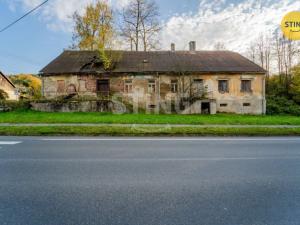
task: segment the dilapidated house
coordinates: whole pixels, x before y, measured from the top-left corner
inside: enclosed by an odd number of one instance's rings
[[[194,42],[190,42],[190,51],[175,51],[174,44],[171,51],[134,52],[130,51],[109,51],[113,56],[113,66],[108,70],[104,68],[104,63],[97,51],[81,51],[71,50],[65,51],[48,65],[40,71],[43,85],[42,90],[44,97],[49,99],[67,95],[90,96],[117,96],[128,103],[132,104],[137,108],[142,108],[156,112],[167,111],[190,114],[199,113],[208,113],[213,114],[220,112],[247,114],[265,114],[265,70],[241,55],[230,51],[196,51]]]
[[[13,83],[12,83],[8,77],[6,77],[0,70],[0,89],[6,93],[8,97],[6,100],[18,100],[19,98],[18,92],[15,87]]]

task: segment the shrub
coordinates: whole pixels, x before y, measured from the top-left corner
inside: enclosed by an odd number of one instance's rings
[[[300,114],[300,106],[293,101],[294,100],[289,100],[288,98],[280,96],[270,96],[268,97],[267,98],[267,114],[272,115],[285,115],[283,114],[295,115],[299,116]]]
[[[0,107],[2,107],[6,108],[10,111],[21,110],[27,110],[31,108],[30,101],[6,101],[0,100]]]
[[[4,100],[8,98],[8,95],[4,90],[0,89],[0,100]]]

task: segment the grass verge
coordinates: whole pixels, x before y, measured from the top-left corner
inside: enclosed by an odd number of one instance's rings
[[[58,123],[75,123],[118,124],[180,124],[207,125],[211,124],[234,125],[300,125],[300,117],[294,116],[264,116],[242,115],[228,114],[206,115],[159,115],[137,114],[128,114],[120,115],[104,113],[53,113],[39,112],[28,110],[24,111],[16,111],[4,113],[0,113],[0,123],[49,123],[53,124]]]
[[[174,127],[173,128],[157,127],[145,127],[141,128],[133,127],[118,127],[103,126],[99,127],[0,127],[0,135],[5,136],[68,136],[72,135],[81,136],[147,136],[300,136],[300,128],[253,128],[207,128],[183,127],[178,128]]]

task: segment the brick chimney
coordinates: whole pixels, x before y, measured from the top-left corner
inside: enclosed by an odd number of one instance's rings
[[[189,51],[193,52],[196,51],[196,41],[190,41],[189,44]]]
[[[174,52],[175,50],[175,43],[171,43],[171,51]]]

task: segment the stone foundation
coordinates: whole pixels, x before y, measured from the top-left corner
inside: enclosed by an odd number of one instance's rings
[[[59,103],[61,102],[57,102],[35,103],[31,103],[32,109],[37,111],[46,112],[101,112],[122,113],[126,113],[127,111],[126,107],[120,103],[119,103],[112,101],[68,101],[70,102]]]

